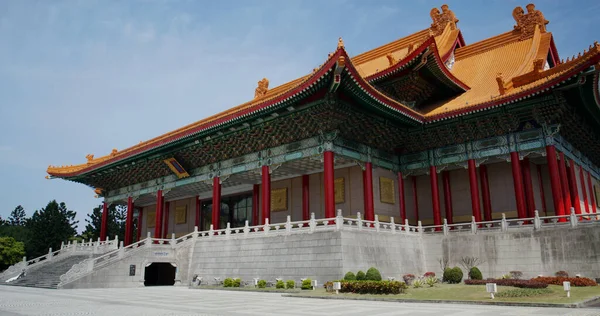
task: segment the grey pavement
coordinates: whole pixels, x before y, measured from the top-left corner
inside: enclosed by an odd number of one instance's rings
[[[503,316],[518,315],[600,315],[600,309],[577,309],[488,306],[448,304],[405,303],[389,302],[311,299],[283,297],[276,293],[239,292],[207,290],[195,290],[179,287],[164,287],[117,289],[92,289],[58,290],[18,287],[0,286],[0,316],[27,315],[362,315],[430,315],[443,316],[458,315],[464,316],[479,315],[499,315]]]

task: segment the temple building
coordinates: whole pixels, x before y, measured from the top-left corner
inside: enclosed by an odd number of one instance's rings
[[[197,226],[202,230],[244,226],[287,221],[306,220],[314,213],[316,218],[333,218],[339,208],[347,218],[360,214],[365,219],[404,223],[430,225],[476,221],[488,221],[501,218],[532,218],[536,209],[540,215],[597,213],[600,200],[600,45],[595,43],[575,56],[560,59],[546,19],[533,4],[513,9],[514,25],[506,25],[506,32],[475,43],[465,43],[454,12],[445,5],[431,10],[431,25],[420,31],[350,58],[340,37],[333,53],[323,52],[324,63],[308,74],[277,87],[269,87],[268,79],[259,80],[253,99],[228,110],[131,147],[99,157],[89,154],[84,164],[48,167],[49,178],[59,178],[88,185],[104,200],[104,215],[109,204],[128,204],[126,245],[151,233],[153,237],[188,234]],[[101,238],[105,240],[107,216],[103,217]],[[134,220],[140,229],[134,234]]]

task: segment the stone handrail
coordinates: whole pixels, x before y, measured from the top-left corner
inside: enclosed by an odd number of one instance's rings
[[[78,243],[77,241],[66,243],[61,243],[61,249],[54,251],[50,247],[48,253],[39,257],[29,260],[27,260],[25,256],[22,261],[11,266],[6,270],[0,274],[0,281],[5,281],[20,274],[22,271],[36,269],[43,265],[57,259],[55,258],[61,259],[75,254],[88,253],[92,254],[99,253],[103,253],[117,248],[118,242],[118,237],[115,236],[115,240],[100,241],[94,242],[91,240],[88,242],[84,242]]]

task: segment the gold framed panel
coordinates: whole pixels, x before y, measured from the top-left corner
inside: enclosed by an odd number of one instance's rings
[[[156,219],[156,211],[151,211],[147,213],[147,215],[146,224],[147,228],[153,228],[155,227]]]
[[[380,177],[379,180],[380,201],[383,203],[390,204],[395,204],[395,195],[394,180],[389,178],[384,177]]]
[[[345,203],[345,181],[343,177],[334,180],[334,188],[335,204]]]
[[[177,206],[175,209],[175,224],[186,224],[187,222],[187,205],[182,205],[184,206]]]
[[[287,211],[288,207],[287,206],[287,187],[284,188],[276,189],[271,190],[271,211],[274,212],[283,211]]]

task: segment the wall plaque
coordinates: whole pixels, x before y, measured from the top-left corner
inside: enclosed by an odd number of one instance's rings
[[[344,178],[342,177],[343,178],[338,178],[334,180],[334,188],[335,204],[345,203],[345,191]]]
[[[187,221],[187,205],[182,205],[184,206],[176,206],[175,211],[175,224],[185,224]]]
[[[129,276],[135,276],[136,270],[136,265],[130,265],[129,268]]]
[[[147,218],[146,220],[147,228],[151,228],[155,227],[156,217],[156,211],[152,211],[147,213]]]
[[[391,204],[395,204],[395,197],[394,180],[389,178],[381,177],[379,178],[380,184],[379,188],[380,190],[380,201],[383,203]]]
[[[276,189],[271,190],[271,210],[272,212],[283,211],[287,211],[287,187],[284,188]]]

